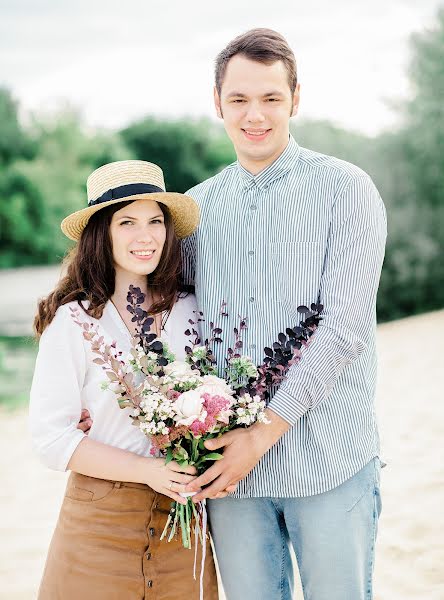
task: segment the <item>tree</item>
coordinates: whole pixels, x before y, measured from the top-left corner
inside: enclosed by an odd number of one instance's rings
[[[64,255],[69,243],[60,230],[60,223],[67,214],[86,206],[86,178],[93,170],[104,163],[128,157],[128,152],[116,136],[107,134],[86,134],[82,128],[79,117],[73,112],[65,112],[45,121],[35,121],[30,134],[37,151],[32,161],[24,157],[15,158],[0,174],[0,195],[8,201],[0,203],[0,268],[29,264],[57,263]]]
[[[213,175],[236,158],[230,142],[222,129],[208,120],[191,121],[187,120],[172,120],[164,121],[149,117],[128,127],[121,131],[122,138],[132,152],[134,158],[156,163],[163,169],[167,190],[183,192]]]

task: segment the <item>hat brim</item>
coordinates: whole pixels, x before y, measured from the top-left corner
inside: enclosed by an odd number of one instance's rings
[[[119,203],[146,199],[155,201],[164,205],[168,208],[172,218],[176,235],[180,240],[189,236],[197,229],[199,223],[200,213],[197,203],[189,196],[174,192],[156,192],[152,193],[140,194],[119,199],[112,200],[84,208],[71,214],[64,219],[61,224],[62,232],[69,238],[74,241],[79,240],[91,216],[100,210],[110,205]]]

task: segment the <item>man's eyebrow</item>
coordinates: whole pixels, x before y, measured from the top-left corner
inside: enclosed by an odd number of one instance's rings
[[[246,95],[240,92],[234,91],[232,92],[230,92],[227,96],[227,98],[232,97],[246,97]]]
[[[231,92],[227,95],[227,98],[234,97],[238,97],[247,98],[246,94],[240,92],[235,91]],[[280,91],[271,91],[266,93],[262,95],[262,97],[281,96],[284,94]]]

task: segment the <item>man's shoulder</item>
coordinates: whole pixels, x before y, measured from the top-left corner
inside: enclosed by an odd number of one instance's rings
[[[225,184],[234,176],[237,162],[234,162],[229,165],[213,176],[194,186],[185,193],[190,196],[198,202],[198,203],[214,190]]]
[[[304,167],[312,170],[321,177],[332,177],[336,179],[343,179],[351,181],[361,178],[370,178],[370,176],[361,168],[354,164],[339,158],[302,147],[300,147],[300,153],[299,157],[300,165]]]

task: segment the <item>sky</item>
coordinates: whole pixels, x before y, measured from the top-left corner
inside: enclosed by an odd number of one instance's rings
[[[400,119],[393,103],[409,94],[407,71],[409,62],[409,39],[412,33],[431,27],[435,13],[444,0],[374,0],[370,1],[348,0],[305,2],[298,0],[243,1],[234,0],[212,3],[208,0],[75,0],[0,0],[0,84],[9,88],[19,103],[24,117],[33,112],[50,112],[68,105],[79,109],[87,124],[94,127],[119,128],[148,114],[163,117],[215,117],[212,99],[214,57],[235,36],[254,27],[270,27],[284,34],[296,54],[301,92],[300,117],[329,120],[340,126],[373,135],[396,126]]]

